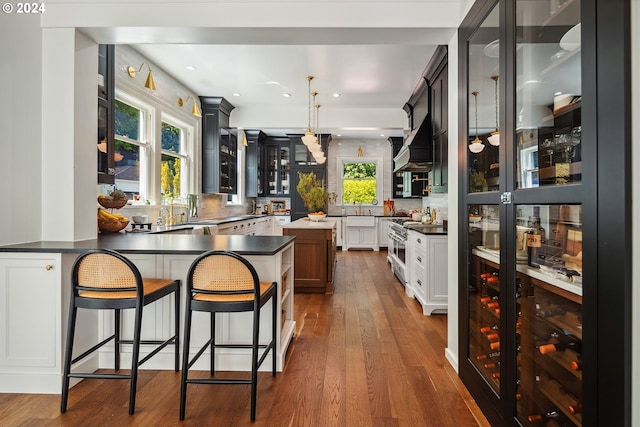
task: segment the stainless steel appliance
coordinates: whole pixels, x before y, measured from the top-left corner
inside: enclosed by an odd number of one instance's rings
[[[404,287],[406,284],[406,270],[405,265],[406,253],[407,231],[403,225],[404,219],[393,219],[389,221],[388,240],[388,258],[394,273]]]

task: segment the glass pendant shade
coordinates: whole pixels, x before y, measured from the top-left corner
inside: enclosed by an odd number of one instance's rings
[[[309,130],[308,130],[302,138],[304,145],[308,147],[314,144],[317,144],[317,138],[314,133]]]
[[[318,152],[322,152],[322,148],[320,144],[317,142],[316,142],[307,146],[309,150],[312,154]],[[316,140],[317,141],[317,137]]]
[[[498,126],[498,82],[499,76],[492,76],[491,78],[495,83],[495,102],[496,124],[496,131],[492,132],[490,137],[488,137],[488,142],[493,146],[500,146],[500,138]]]
[[[483,151],[485,147],[481,140],[478,137],[477,113],[477,95],[479,94],[478,90],[471,93],[475,99],[475,138],[469,145],[469,150],[473,153],[479,153]]]

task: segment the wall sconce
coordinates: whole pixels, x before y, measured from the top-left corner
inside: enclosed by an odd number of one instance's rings
[[[193,95],[189,95],[185,102],[183,99],[179,97],[177,102],[180,107],[181,107],[185,104],[184,103],[189,101],[189,99],[193,99],[194,102],[193,105],[191,113],[193,116],[201,118],[202,116],[201,112],[199,108],[196,100],[194,96]]]
[[[143,62],[138,70],[137,70],[132,66],[128,66],[127,71],[128,75],[132,78],[136,77],[137,73],[141,71],[144,65],[147,65],[149,72],[144,86],[149,89],[153,90],[157,90],[155,83],[153,78],[152,71],[149,64],[145,62]]]

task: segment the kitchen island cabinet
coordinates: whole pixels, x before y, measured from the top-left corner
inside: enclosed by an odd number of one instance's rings
[[[294,279],[296,292],[333,293],[333,276],[336,246],[336,226],[337,220],[333,218],[326,218],[322,221],[316,222],[303,218],[283,226],[283,235],[288,236],[295,236],[295,272]]]
[[[261,281],[277,281],[278,314],[280,327],[277,331],[275,355],[278,371],[282,370],[287,349],[296,331],[293,316],[293,285],[290,278],[294,276],[294,238],[286,236],[243,236],[130,233],[116,233],[89,240],[74,242],[34,242],[0,247],[0,291],[5,297],[0,305],[0,315],[6,322],[0,333],[0,393],[60,393],[69,301],[71,268],[77,256],[88,249],[114,249],[126,255],[139,269],[142,275],[182,280],[182,305],[188,268],[197,256],[208,250],[228,250],[236,252],[247,258],[257,271]],[[99,342],[112,333],[113,312],[91,312],[80,309],[76,337],[76,350],[81,351]],[[168,335],[173,325],[173,302],[170,297],[144,307],[142,336],[143,340],[153,340]],[[252,327],[249,313],[219,313],[216,324],[219,342],[250,342]],[[216,356],[217,369],[238,371],[250,369],[250,349],[221,349]],[[108,346],[83,362],[82,370],[113,369],[113,346]],[[174,369],[174,356],[172,348],[166,348],[142,366],[146,369]],[[198,313],[201,318],[194,317],[192,339],[195,348],[207,339],[209,322],[206,314]],[[123,313],[123,339],[131,331],[132,313]],[[126,367],[131,361],[130,346],[122,346],[120,363]],[[209,358],[207,353],[194,367],[203,370],[208,370]],[[270,328],[262,327],[260,340],[265,343],[270,337]],[[263,320],[271,317],[271,304],[266,304],[262,310]],[[141,359],[150,350],[142,346]]]
[[[448,261],[447,236],[441,227],[436,227],[416,225],[413,230],[409,225],[407,248],[407,284],[405,289],[408,296],[417,299],[422,306],[424,315],[430,315],[435,311],[447,313],[448,304],[448,284],[447,265]]]

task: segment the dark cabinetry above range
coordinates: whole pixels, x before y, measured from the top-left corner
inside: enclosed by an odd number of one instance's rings
[[[448,81],[447,50],[446,46],[439,46],[430,60],[416,88],[408,101],[403,108],[407,113],[409,133],[405,137],[402,145],[398,152],[394,154],[394,173],[408,171],[416,173],[424,173],[431,172],[429,179],[432,192],[447,192],[448,154]]]
[[[218,193],[237,194],[237,130],[229,127],[229,115],[235,107],[222,97],[201,96],[202,114],[202,192],[207,194]]]

